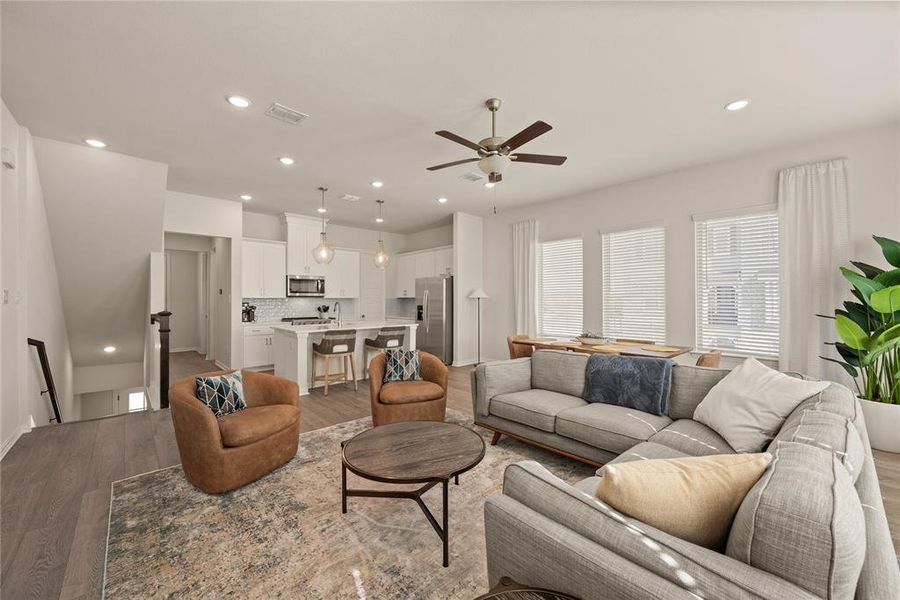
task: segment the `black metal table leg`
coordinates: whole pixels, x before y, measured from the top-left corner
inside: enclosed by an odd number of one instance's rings
[[[342,463],[342,485],[341,489],[342,503],[342,514],[347,514],[347,471],[346,466]]]
[[[441,537],[443,542],[443,567],[449,567],[449,531],[448,527],[449,523],[448,506],[448,493],[449,481],[444,479],[443,486],[443,520],[442,533]]]

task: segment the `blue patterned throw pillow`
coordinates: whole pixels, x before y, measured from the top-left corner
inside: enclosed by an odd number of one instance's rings
[[[246,408],[241,372],[237,371],[229,374],[208,377],[196,376],[197,390],[196,395],[198,399],[209,407],[217,418]]]
[[[386,350],[386,370],[383,382],[385,383],[397,381],[410,381],[421,380],[419,356],[417,350]]]

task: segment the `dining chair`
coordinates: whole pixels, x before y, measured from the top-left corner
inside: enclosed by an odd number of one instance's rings
[[[720,366],[721,354],[721,350],[713,350],[700,355],[696,362],[696,366],[704,367],[717,368]]]
[[[507,341],[510,359],[513,359],[525,357],[530,357],[533,353],[534,347],[528,344],[518,344],[513,342],[516,340],[525,340],[530,338],[530,336],[526,334],[516,334],[514,335],[507,336]]]

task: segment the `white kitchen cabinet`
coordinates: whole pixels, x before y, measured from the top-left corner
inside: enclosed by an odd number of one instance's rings
[[[285,281],[285,243],[274,241],[242,240],[242,297],[249,298],[281,298],[286,296]]]
[[[431,277],[435,275],[435,257],[433,252],[423,252],[414,254],[414,271],[416,279],[421,278]]]
[[[244,331],[244,347],[243,368],[267,366],[274,364],[274,331],[271,327],[257,326],[245,326]]]
[[[396,255],[395,290],[395,297],[400,298],[415,298],[415,257],[412,255]]]
[[[453,248],[443,248],[434,251],[435,275],[452,275]]]
[[[329,298],[358,298],[360,294],[360,252],[345,250],[336,250],[334,259],[325,269],[325,295]]]
[[[316,263],[311,252],[320,243],[321,221],[314,218],[285,214],[285,237],[287,241],[287,274],[294,275],[316,275],[325,276],[328,266]]]

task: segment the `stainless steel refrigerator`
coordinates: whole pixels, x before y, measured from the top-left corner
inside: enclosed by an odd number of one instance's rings
[[[416,332],[416,348],[434,355],[441,359],[445,364],[451,364],[453,357],[453,277],[430,277],[416,279],[416,321],[418,326]]]

